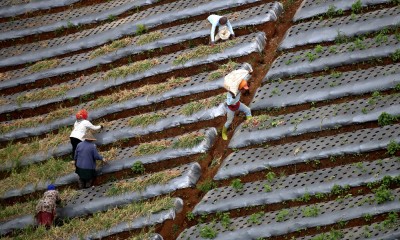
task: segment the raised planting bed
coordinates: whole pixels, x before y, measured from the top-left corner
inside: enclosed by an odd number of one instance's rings
[[[80,24],[96,23],[99,20],[109,20],[111,15],[116,16],[140,6],[150,4],[156,2],[143,0],[128,3],[115,6],[115,4],[110,4],[110,10],[102,11],[105,7],[104,5],[99,8],[95,5],[77,9],[79,17],[66,20],[62,18],[70,16],[64,12],[11,22],[12,23],[3,23],[3,30],[4,34],[0,37],[0,41],[9,40],[15,38],[23,37],[41,33],[50,32],[65,28],[78,26]],[[94,35],[98,33],[103,34],[107,32],[109,35],[108,41],[115,38],[109,36],[130,32],[136,32],[139,24],[145,24],[146,26],[153,27],[165,23],[171,22],[188,17],[199,15],[204,13],[206,7],[211,8],[210,11],[217,11],[227,8],[227,5],[207,0],[200,0],[198,1],[177,1],[153,7],[133,14],[127,17],[104,24],[96,28],[98,31],[91,29],[90,33],[84,35]],[[231,7],[238,6],[248,3],[257,2],[257,0],[250,0],[238,2],[236,1],[230,1]],[[50,20],[50,24],[42,26],[44,20],[47,24],[46,20]],[[94,14],[86,15],[84,10]],[[35,26],[31,27],[27,23],[31,22]],[[23,28],[21,29],[13,30],[16,28]],[[187,16],[178,16],[181,14]]]
[[[197,215],[233,210],[233,209],[277,203],[289,200],[295,200],[306,195],[314,195],[318,194],[318,196],[331,193],[333,189],[355,187],[382,180],[386,176],[395,177],[400,176],[400,162],[394,157],[372,162],[360,162],[352,164],[318,170],[311,172],[300,173],[282,177],[276,176],[272,171],[268,175],[269,179],[255,182],[245,183],[239,188],[232,186],[234,185],[214,189],[208,192],[198,204],[194,208],[193,213]]]
[[[176,190],[195,186],[201,174],[201,169],[199,163],[191,163],[164,171],[151,174],[147,174],[139,177],[112,182],[99,186],[88,189],[79,190],[75,197],[69,200],[63,208],[58,209],[59,217],[62,218],[70,218],[92,214],[96,212],[103,211],[113,207],[125,205],[134,201],[138,201],[170,193]]]
[[[299,104],[308,103],[338,98],[351,95],[359,95],[370,92],[377,91],[386,90],[400,86],[400,64],[392,64],[390,65],[372,67],[364,70],[360,70],[344,72],[331,72],[331,74],[303,79],[299,79],[284,81],[277,81],[269,82],[258,88],[258,89],[250,105],[252,110],[260,110],[270,108],[276,108]],[[267,77],[262,80],[268,82]]]
[[[30,1],[24,0],[18,1],[18,3],[16,4],[17,1],[13,0],[5,0],[0,2],[0,17],[13,17],[27,13],[39,10],[44,10],[59,7],[67,6],[81,1],[82,0],[60,0],[56,1],[50,0]]]
[[[255,2],[260,2],[260,0],[228,0],[224,1],[192,0],[181,0],[170,3],[154,7],[115,21],[90,29],[78,32],[59,39],[57,42],[52,42],[53,45],[67,45],[67,49],[64,49],[63,53],[94,47],[136,32],[140,32],[144,25],[148,29],[164,24],[187,18],[192,17],[211,12],[215,12]],[[32,30],[28,29],[23,32],[17,32],[13,34],[6,34],[0,35],[0,40],[6,40],[26,35],[30,35],[41,32],[40,28]],[[57,28],[54,26],[46,31],[53,31]]]
[[[296,13],[293,19],[294,22],[326,13],[329,16],[336,15],[342,10],[348,10],[352,9],[352,5],[357,1],[341,0],[326,0],[322,1],[316,0],[304,0],[299,8]],[[360,0],[361,6],[369,6],[384,3],[390,3],[392,0]]]
[[[223,162],[214,179],[218,180],[230,178],[236,176],[245,175],[251,172],[255,172],[265,170],[271,167],[283,166],[320,159],[339,156],[345,154],[352,154],[363,153],[386,148],[391,141],[400,142],[400,137],[399,133],[400,125],[388,125],[390,126],[368,129],[363,129],[351,132],[338,134],[334,136],[323,137],[291,143],[284,144],[271,147],[267,146],[260,148],[255,148],[238,151],[230,154]]]
[[[400,238],[400,222],[397,220],[395,220],[394,224],[387,224],[392,222],[391,221],[385,220],[381,222],[376,222],[369,225],[360,226],[349,228],[332,230],[329,232],[321,234],[299,238],[297,240],[319,240],[335,238],[340,239],[354,240],[365,239],[372,239],[389,240],[396,239]]]
[[[164,161],[180,157],[189,157],[196,154],[207,152],[213,145],[217,132],[215,128],[209,128],[174,137],[168,138],[124,148],[112,149],[108,152],[99,153],[107,160],[107,164],[99,165],[97,171],[98,175],[117,172],[118,171],[132,168],[136,163],[145,167],[148,164]],[[56,186],[63,186],[78,182],[78,177],[74,172],[74,166],[67,162],[60,167],[60,160],[49,159],[41,169],[36,165],[28,166],[26,170],[18,174],[11,174],[11,176],[0,181],[3,187],[1,194],[0,199],[5,199],[17,196],[22,196],[37,191],[45,190],[48,184],[52,183]],[[37,177],[34,171],[37,167],[42,172],[49,172],[46,176]],[[34,176],[31,182],[24,176]],[[48,174],[51,174],[52,179],[49,178]]]
[[[127,0],[121,0],[117,1],[110,1],[80,8],[71,9],[61,12],[49,14],[28,18],[0,23],[0,31],[5,35],[10,35],[10,37],[0,37],[1,40],[9,39],[58,30],[61,28],[69,28],[76,27],[80,25],[88,24],[106,20],[111,20],[121,14],[130,10],[144,6],[153,4],[157,2],[156,0],[139,0],[134,2]]]
[[[394,60],[398,59],[398,54],[400,47],[400,39],[398,35],[386,35],[381,33],[372,38],[358,38],[352,42],[342,44],[327,46],[317,46],[313,49],[302,50],[294,52],[285,53],[276,59],[266,76],[270,80],[319,71],[330,68],[349,64],[353,64],[374,59],[386,57],[390,57]]]
[[[90,119],[94,120],[104,116],[122,111],[161,102],[172,98],[185,96],[197,93],[219,89],[223,87],[223,75],[235,69],[241,69],[252,70],[251,66],[247,63],[239,64],[232,62],[228,62],[227,64],[221,65],[219,69],[211,72],[205,72],[197,75],[186,77],[172,77],[159,84],[150,84],[139,88],[117,91],[111,94],[97,98],[96,100],[81,104],[74,107],[53,109],[51,113],[24,119],[18,119],[0,123],[0,128],[2,133],[0,136],[0,141],[7,141],[15,139],[39,135],[66,125],[73,125],[75,119],[74,115],[79,109],[84,108],[90,111]]]
[[[247,35],[238,37],[233,40],[217,44],[213,49],[206,45],[202,45],[192,49],[184,50],[154,58],[147,59],[118,67],[105,72],[100,72],[77,78],[78,83],[76,87],[70,90],[66,91],[64,95],[58,97],[58,101],[67,98],[75,98],[85,94],[95,93],[106,89],[141,80],[143,78],[187,68],[201,65],[223,60],[245,56],[257,52],[261,52],[264,48],[266,39],[264,32],[258,32]],[[5,89],[36,82],[38,79],[34,76],[25,76],[27,77],[0,82],[0,89]],[[25,109],[35,104],[19,104],[15,102],[1,107],[1,112],[4,113],[18,109]],[[54,102],[54,99],[44,101]]]
[[[249,120],[244,122],[236,129],[232,138],[229,144],[229,148],[240,148],[254,144],[282,138],[289,136],[293,136],[311,132],[317,132],[325,129],[336,128],[347,125],[369,122],[378,120],[379,116],[384,112],[395,116],[400,114],[400,93],[382,96],[379,92],[374,92],[374,96],[367,99],[356,100],[343,103],[314,108],[284,115],[272,116],[265,114],[256,116]]]
[[[189,23],[163,29],[138,36],[132,36],[117,40],[98,48],[88,52],[62,58],[57,60],[52,68],[57,68],[57,71],[53,70],[49,72],[48,69],[42,69],[48,73],[44,76],[49,77],[82,70],[111,62],[130,55],[137,54],[146,50],[164,47],[181,42],[207,36],[209,35],[210,28],[209,21],[205,20]],[[282,5],[278,2],[273,2],[227,14],[225,15],[231,20],[233,29],[249,26],[258,25],[268,22],[275,21],[282,12]],[[25,63],[30,63],[47,58],[53,57],[58,55],[61,49],[68,47],[66,46],[55,45],[51,46],[46,45],[42,50],[30,48],[28,53],[23,53],[19,51],[15,51],[14,47],[7,48],[2,51],[3,55],[0,59],[0,67],[24,64]],[[4,78],[6,79],[17,78],[30,73],[35,74],[30,67],[23,70],[6,72]]]
[[[25,225],[22,225],[24,220],[21,217],[20,222],[13,226],[11,224],[7,230],[6,225],[0,225],[2,235],[15,230],[25,229],[15,236],[21,239],[88,239],[101,238],[131,230],[147,227],[162,223],[166,220],[175,218],[176,214],[182,210],[183,202],[180,198],[160,197],[152,201],[142,201],[129,203],[123,206],[111,208],[103,212],[98,212],[87,218],[75,218],[63,223],[61,226],[56,226],[47,231],[43,231],[41,227],[34,229],[28,228],[35,224],[33,219],[28,219],[31,215],[26,215]],[[156,240],[162,240],[162,237],[157,234],[148,233],[153,236],[149,239]],[[143,237],[149,235],[143,234]]]
[[[390,221],[391,225],[397,223],[398,218],[397,213],[400,209],[400,204],[398,204],[400,193],[400,188],[393,190],[389,190],[392,197],[391,201],[376,203],[377,200],[375,194],[370,194],[340,199],[342,201],[332,201],[300,207],[294,207],[266,213],[261,211],[252,215],[230,219],[228,215],[222,222],[218,219],[210,223],[204,223],[196,225],[182,232],[177,239],[215,239],[238,240],[264,238],[282,235],[305,229],[312,227],[319,227],[364,217],[366,215],[372,216],[384,213],[396,212],[390,213],[395,216],[389,219],[396,219],[396,221]]]
[[[333,19],[321,20],[297,24],[291,27],[286,33],[283,41],[279,47],[279,50],[293,48],[298,46],[335,40],[339,34],[342,36],[350,37],[380,30],[386,28],[394,27],[400,24],[400,10],[397,6],[392,8],[382,9],[363,14],[341,17]]]

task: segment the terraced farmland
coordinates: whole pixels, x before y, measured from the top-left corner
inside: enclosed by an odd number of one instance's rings
[[[70,0],[50,1],[9,0],[0,2],[0,202],[0,239],[183,239],[270,240],[297,239],[307,240],[338,239],[400,239],[400,4],[398,0],[223,0],[137,0]],[[97,147],[108,162],[98,165],[95,187],[80,190],[71,155],[69,136],[77,111],[83,108],[89,110],[89,121],[105,126],[95,133]],[[240,99],[252,109],[253,119],[246,120],[242,113],[236,115],[225,142],[221,137],[221,130],[226,118],[224,76],[235,69],[254,70],[250,80],[250,94]],[[50,231],[35,227],[34,208],[49,183],[56,184],[63,201],[57,209],[57,219]],[[231,21],[236,37],[211,47],[209,43],[210,25],[206,19],[209,14],[225,15]]]

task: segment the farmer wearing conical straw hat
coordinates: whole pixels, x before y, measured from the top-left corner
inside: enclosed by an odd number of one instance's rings
[[[83,137],[84,141],[78,144],[75,154],[74,158],[76,162],[76,172],[79,177],[79,186],[81,189],[91,187],[96,176],[96,160],[100,160],[104,162],[106,161],[103,158],[98,152],[94,143],[96,139],[91,132],[87,132]]]
[[[226,102],[227,108],[226,107],[227,115],[227,120],[223,127],[222,132],[222,137],[224,141],[228,139],[227,135],[227,131],[233,120],[236,111],[239,111],[245,113],[247,121],[252,118],[251,109],[244,104],[240,102],[241,93],[245,94],[249,93],[249,89],[247,81],[250,77],[252,70],[248,71],[249,70],[239,69],[233,71],[224,77],[224,88],[228,91],[227,96]]]

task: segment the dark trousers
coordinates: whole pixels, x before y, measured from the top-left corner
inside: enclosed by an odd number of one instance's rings
[[[80,178],[79,179],[78,184],[80,189],[89,188],[92,186],[93,186],[94,179],[85,180]]]
[[[72,137],[70,137],[70,141],[72,146],[72,159],[76,158],[75,157],[75,153],[77,146],[81,141],[82,143],[82,141],[76,138]],[[75,164],[76,166],[76,162],[75,160]]]

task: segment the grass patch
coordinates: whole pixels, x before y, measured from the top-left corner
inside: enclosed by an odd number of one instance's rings
[[[152,124],[156,123],[159,120],[163,118],[168,114],[164,113],[161,113],[147,113],[136,116],[135,116],[129,120],[128,124],[133,127],[140,126],[145,127]]]
[[[163,36],[163,35],[160,31],[156,31],[154,32],[153,32],[139,36],[136,41],[136,44],[139,45],[144,45],[162,38]]]
[[[151,202],[147,201],[141,202],[134,202],[119,208],[110,209],[105,212],[98,212],[87,218],[77,218],[66,220],[62,226],[57,226],[53,227],[49,230],[47,230],[43,227],[33,228],[23,230],[22,233],[14,237],[15,240],[36,239],[46,240],[63,239],[69,239],[75,236],[79,239],[91,233],[113,227],[122,222],[131,222],[133,219],[144,216],[164,210],[166,210],[174,207],[174,200],[170,197],[165,197],[163,198],[158,198]]]
[[[18,216],[30,214],[34,214],[35,212],[35,208],[38,201],[38,199],[34,199],[26,202],[20,203],[14,203],[13,205],[7,206],[0,206],[0,221],[4,221]],[[62,203],[69,199],[73,198],[77,193],[77,191],[68,187],[67,187],[60,192],[60,198],[62,199]]]
[[[239,64],[235,62],[231,61],[228,62],[228,63],[221,65],[220,66],[217,70],[213,71],[212,72],[208,74],[208,80],[214,80],[222,77],[228,73],[234,70]]]
[[[90,105],[89,109],[95,109],[113,104],[119,102],[125,101],[129,99],[145,95],[149,95],[158,94],[162,93],[174,88],[187,82],[191,79],[189,78],[179,78],[171,77],[167,81],[163,83],[157,84],[146,85],[137,89],[127,89],[114,93],[110,95],[102,96],[98,98]]]
[[[3,105],[11,103],[10,102],[10,101],[5,98],[3,97],[5,96],[0,96],[0,105]]]
[[[134,154],[136,156],[148,155],[157,153],[170,147],[171,143],[171,141],[169,140],[159,140],[161,141],[156,141],[148,143],[143,143],[138,146],[135,151]]]
[[[51,60],[46,60],[40,61],[36,63],[29,67],[29,70],[33,72],[37,72],[45,70],[56,67],[60,62],[60,60],[58,59],[49,59]]]
[[[137,192],[137,191],[141,192],[151,185],[160,184],[165,184],[170,180],[180,175],[182,172],[174,170],[168,170],[170,171],[161,172],[136,178],[136,179],[132,181],[128,181],[124,180],[116,182],[106,191],[106,196],[114,196],[123,194],[129,192]]]
[[[7,206],[0,206],[0,221],[3,221],[8,220],[15,217],[27,214],[32,213],[35,211],[36,203],[37,205],[37,200],[31,200],[31,201],[20,203],[14,203],[13,205]]]
[[[61,159],[51,158],[49,160],[39,164],[33,164],[23,168],[20,172],[13,171],[10,176],[4,179],[0,180],[0,184],[2,187],[0,190],[0,195],[2,195],[9,190],[18,189],[25,187],[30,184],[36,185],[40,182],[44,182],[49,179],[52,183],[57,177],[68,174],[74,171],[75,167],[69,161],[65,161]]]
[[[182,115],[189,116],[201,110],[208,109],[213,107],[223,102],[226,97],[226,94],[221,94],[214,97],[209,98],[200,100],[198,101],[191,102],[188,104],[184,105],[180,111]]]
[[[208,45],[201,45],[192,50],[185,53],[179,55],[173,62],[174,65],[184,64],[185,63],[192,59],[199,58],[212,54],[220,53],[224,51],[227,48],[234,46],[238,41],[236,40],[232,40],[224,42],[214,45],[215,46],[211,47]]]
[[[127,37],[122,39],[113,41],[112,43],[105,45],[99,48],[94,51],[89,55],[89,59],[93,59],[97,57],[101,56],[127,46],[132,43],[132,39],[131,37]]]
[[[189,133],[191,134],[184,135],[178,138],[177,141],[174,142],[172,146],[174,149],[183,148],[192,148],[197,145],[201,143],[205,138],[204,134],[198,133]]]
[[[70,85],[65,84],[66,85],[48,87],[48,88],[37,91],[31,92],[25,93],[27,94],[19,95],[16,99],[16,101],[19,105],[25,102],[35,101],[54,98],[60,96],[67,94],[65,93],[76,86],[69,84]]]
[[[35,154],[40,151],[45,152],[59,145],[68,141],[70,132],[71,132],[71,128],[65,127],[60,129],[58,133],[56,134],[51,133],[47,134],[45,138],[40,139],[36,137],[32,139],[29,143],[15,143],[11,142],[5,147],[0,150],[0,163],[4,164],[10,162],[14,163],[14,166],[18,166],[22,157]]]
[[[103,78],[104,80],[120,78],[123,78],[129,75],[134,74],[141,72],[143,72],[149,69],[158,64],[159,64],[159,60],[157,59],[148,59],[140,61],[139,61],[132,64],[115,68],[106,72]]]
[[[0,133],[2,134],[22,128],[26,128],[33,127],[37,126],[41,124],[46,124],[55,120],[65,118],[74,114],[77,111],[73,108],[61,108],[57,110],[44,115],[30,118],[18,119],[11,122],[4,122],[0,123]]]

